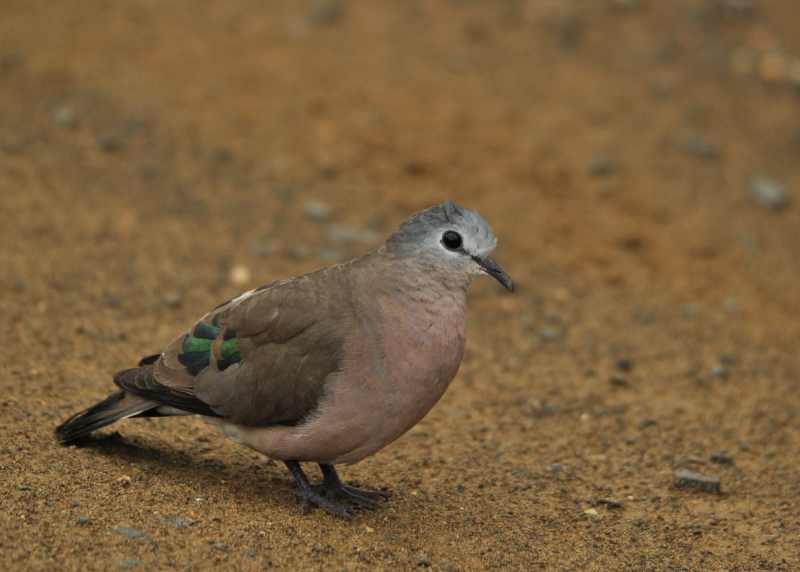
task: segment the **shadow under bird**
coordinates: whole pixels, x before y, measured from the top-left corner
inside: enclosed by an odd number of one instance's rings
[[[449,201],[411,216],[380,248],[354,260],[291,279],[273,282],[245,293],[213,309],[171,343],[162,353],[143,358],[137,367],[118,372],[113,379],[120,390],[64,422],[55,431],[62,444],[74,443],[100,428],[125,418],[200,414],[235,441],[285,463],[296,482],[306,507],[314,505],[340,516],[350,516],[354,508],[372,508],[388,494],[348,486],[340,480],[334,465],[355,463],[385,447],[420,421],[441,397],[456,374],[464,352],[467,315],[467,290],[474,276],[490,275],[508,290],[513,290],[512,280],[490,256],[497,241],[488,223],[476,212]],[[311,484],[299,463],[318,462],[324,478],[320,484]]]

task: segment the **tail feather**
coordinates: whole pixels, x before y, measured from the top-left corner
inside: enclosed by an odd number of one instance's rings
[[[88,435],[96,430],[120,420],[142,414],[158,407],[158,404],[127,393],[123,391],[118,391],[87,409],[72,416],[54,430],[58,439],[62,444],[70,444]]]

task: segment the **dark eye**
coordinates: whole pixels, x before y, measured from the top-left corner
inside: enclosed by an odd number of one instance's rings
[[[462,246],[462,239],[461,235],[457,232],[449,230],[443,234],[442,238],[442,242],[444,246],[450,250],[456,250]]]

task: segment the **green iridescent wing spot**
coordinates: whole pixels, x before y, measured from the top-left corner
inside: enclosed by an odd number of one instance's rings
[[[178,359],[181,364],[185,366],[190,374],[196,375],[210,365],[212,347],[215,341],[219,336],[221,328],[211,324],[200,322],[195,327],[192,332],[184,337]],[[224,340],[221,345],[217,365],[220,370],[224,370],[242,359],[235,331],[231,329],[225,329]]]

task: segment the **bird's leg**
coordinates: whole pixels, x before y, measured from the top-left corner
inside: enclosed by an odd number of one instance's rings
[[[320,463],[319,465],[323,474],[323,480],[322,484],[317,486],[320,491],[326,496],[348,501],[356,505],[366,508],[373,508],[377,506],[377,501],[381,500],[385,500],[389,498],[389,493],[384,491],[362,489],[350,486],[345,484],[341,481],[335,468],[332,464],[324,464]]]
[[[311,485],[308,480],[300,465],[297,461],[285,461],[285,464],[295,480],[300,490],[300,494],[303,500],[303,505],[304,511],[308,511],[312,505],[317,506],[337,516],[347,518],[352,516],[352,509],[346,506],[342,506],[323,496],[318,491],[319,486]]]

